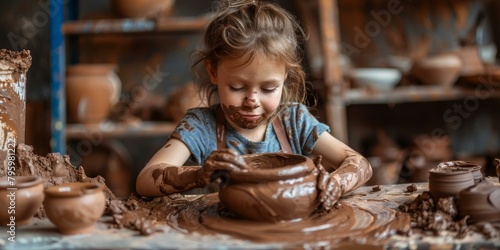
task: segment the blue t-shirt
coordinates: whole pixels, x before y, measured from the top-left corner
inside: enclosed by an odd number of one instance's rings
[[[180,135],[180,139],[188,147],[191,152],[191,156],[190,160],[195,162],[200,165],[204,162],[213,151],[217,150],[216,119],[216,111],[217,105],[209,107],[197,108],[189,109],[174,131]],[[301,104],[293,104],[283,111],[280,115],[284,128],[292,149],[293,153],[303,155],[310,155],[317,139],[322,133],[326,131],[330,132],[330,128],[325,124],[318,121],[309,111],[305,105]],[[279,141],[273,129],[272,122],[268,124],[264,140],[259,142],[254,142],[247,139],[236,131],[226,122],[226,147],[231,148],[242,154],[277,152],[281,150]]]

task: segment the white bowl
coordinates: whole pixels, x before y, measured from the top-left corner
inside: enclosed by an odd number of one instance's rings
[[[402,76],[402,72],[398,69],[386,68],[357,68],[351,70],[348,74],[351,79],[357,84],[362,87],[370,87],[375,89],[384,90],[389,90],[394,88],[400,81]]]

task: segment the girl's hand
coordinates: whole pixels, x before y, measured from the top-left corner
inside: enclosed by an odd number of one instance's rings
[[[206,185],[222,175],[222,171],[230,172],[239,170],[247,168],[247,164],[241,155],[232,149],[215,150],[207,159],[201,168],[198,172],[198,183],[202,185]]]
[[[320,205],[322,210],[327,211],[333,208],[333,207],[342,195],[342,191],[340,183],[330,173],[325,170],[321,163],[322,158],[323,157],[319,156],[314,159],[316,166],[319,171],[317,186],[320,191],[319,198],[321,203]]]

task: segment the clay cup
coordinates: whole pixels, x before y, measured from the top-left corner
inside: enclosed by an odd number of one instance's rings
[[[22,226],[31,224],[33,215],[38,211],[44,199],[43,184],[43,180],[41,177],[33,176],[17,176],[13,177],[0,177],[0,225],[9,227],[14,226]]]
[[[219,198],[222,204],[230,211],[241,218],[258,221],[276,222],[281,221],[286,221],[303,218],[308,216],[319,206],[317,186],[318,171],[314,163],[310,158],[300,155],[280,153],[264,153],[262,154],[251,154],[243,156],[249,167],[248,170],[229,173],[229,180],[228,185],[222,188],[219,192]]]
[[[77,182],[72,182],[46,188],[45,193],[46,197],[44,203],[46,213],[49,219],[58,229],[60,233],[68,235],[81,234],[89,233],[93,231],[95,224],[101,217],[104,212],[105,206],[105,197],[103,191],[103,186],[98,184]]]
[[[441,198],[445,198],[450,197],[458,198],[460,191],[461,191],[469,187],[474,186],[474,178],[470,168],[452,167],[441,167],[437,167],[429,170],[429,190],[432,197],[436,202]]]

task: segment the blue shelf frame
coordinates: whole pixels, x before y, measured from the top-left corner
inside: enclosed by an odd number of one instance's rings
[[[61,1],[55,0],[50,0],[50,4],[52,5],[54,10],[51,15],[50,26],[50,52],[51,56],[50,60],[51,78],[50,76],[51,96],[51,126],[51,138],[50,143],[51,151],[65,154],[66,148],[65,125],[66,127],[65,92],[65,43],[62,31],[62,26],[64,22],[64,13],[65,7]]]

